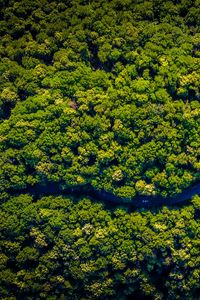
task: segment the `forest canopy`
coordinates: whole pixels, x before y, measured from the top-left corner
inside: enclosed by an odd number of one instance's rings
[[[99,299],[112,299],[123,300],[128,299],[157,300],[198,300],[200,291],[199,279],[200,275],[200,258],[199,254],[200,234],[200,197],[194,197],[191,204],[185,207],[172,210],[166,207],[154,212],[148,211],[127,213],[121,209],[117,209],[112,213],[104,209],[101,204],[92,202],[85,198],[75,204],[74,199],[67,197],[44,197],[35,201],[30,195],[22,194],[11,198],[2,205],[0,212],[1,225],[0,282],[0,292],[3,299],[68,299],[72,300]]]
[[[0,221],[0,299],[5,300],[41,299],[54,300],[132,300],[199,300],[200,290],[200,196],[195,195],[187,206],[170,207],[186,188],[194,191],[200,184],[200,0],[28,0],[0,0]],[[137,196],[143,203],[147,199],[162,199],[168,206],[157,208],[134,210]],[[121,201],[118,209],[108,202],[103,207],[94,196],[109,195]],[[126,202],[130,210],[121,205]]]
[[[200,175],[200,52],[200,0],[164,1],[157,0],[145,1],[122,1],[118,0],[108,1],[58,1],[36,0],[7,1],[1,0],[0,43],[0,141],[1,160],[0,177],[0,189],[4,191],[11,189],[20,189],[37,183],[58,182],[62,188],[89,185],[96,189],[103,189],[121,197],[132,198],[137,194],[171,196],[176,195],[199,179]]]

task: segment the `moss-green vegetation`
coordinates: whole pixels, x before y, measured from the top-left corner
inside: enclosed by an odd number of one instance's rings
[[[199,197],[194,197],[190,205],[172,210],[165,207],[156,211],[139,211],[128,213],[121,209],[111,212],[106,211],[101,205],[86,199],[79,202],[71,198],[51,196],[40,199],[23,194],[26,188],[29,192],[38,186],[57,185],[62,189],[104,190],[117,196],[126,198],[133,202],[136,195],[174,196],[200,179],[200,0],[145,0],[0,0],[0,198],[2,202],[0,216],[1,241],[0,268],[0,298],[4,300],[42,299],[57,300],[115,299],[122,300],[129,299],[197,300],[200,294],[199,225],[200,210]]]
[[[1,188],[20,188],[37,182],[60,181],[64,187],[89,184],[96,188],[102,188],[119,196],[133,197],[136,193],[150,195],[158,194],[165,196],[176,194],[199,179],[200,131],[200,70],[200,37],[199,33],[200,19],[199,1],[100,1],[61,1],[33,0],[14,1],[2,1],[0,32],[1,36],[0,43],[0,87],[1,115],[2,121],[0,130],[2,158],[1,163]]]
[[[45,197],[34,203],[29,195],[21,195],[17,197],[12,197],[2,205],[0,214],[1,224],[1,270],[0,275],[2,299],[63,299],[121,299],[126,299],[127,295],[132,295],[130,299],[136,299],[139,294],[143,300],[147,295],[152,299],[163,299],[167,300],[178,299],[193,300],[198,299],[200,288],[199,282],[200,272],[199,242],[200,238],[200,197],[195,196],[191,205],[178,209],[171,210],[165,207],[156,212],[146,211],[127,214],[124,210],[118,209],[112,214],[104,209],[100,204],[95,204],[86,198],[74,204],[70,198],[56,197]]]

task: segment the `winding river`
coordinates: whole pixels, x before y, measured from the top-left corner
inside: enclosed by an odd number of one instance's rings
[[[33,187],[29,187],[19,192],[28,193],[35,197],[47,195],[69,195],[69,194],[77,196],[85,196],[102,201],[109,204],[121,205],[129,207],[142,208],[159,207],[157,206],[167,205],[171,206],[179,203],[189,201],[195,194],[200,195],[200,182],[186,189],[181,193],[174,197],[169,197],[165,198],[158,196],[136,196],[130,200],[130,199],[118,197],[106,191],[102,190],[96,190],[90,186],[71,188],[66,189],[62,190],[59,183],[48,183],[45,185],[36,185]],[[9,191],[13,194],[20,191]]]

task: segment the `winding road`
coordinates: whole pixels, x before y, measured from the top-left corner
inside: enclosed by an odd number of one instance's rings
[[[17,192],[24,193],[28,193],[35,197],[47,195],[67,195],[71,194],[72,195],[81,196],[85,195],[91,198],[97,199],[106,203],[131,207],[140,208],[145,208],[156,207],[164,205],[169,205],[169,206],[173,205],[190,200],[194,195],[200,195],[200,182],[186,189],[181,193],[174,197],[165,198],[158,196],[137,196],[131,199],[124,198],[118,197],[106,191],[102,190],[96,190],[90,186],[84,187],[69,188],[63,190],[60,188],[60,184],[56,183],[49,183],[45,185],[36,185],[32,187],[28,187],[25,189],[18,191],[9,191],[13,194]]]

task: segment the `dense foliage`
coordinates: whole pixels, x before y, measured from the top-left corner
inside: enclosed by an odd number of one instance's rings
[[[200,83],[200,2],[188,0],[163,1],[157,0],[142,1],[136,0],[89,1],[85,0],[64,1],[38,0],[1,0],[0,43],[0,113],[1,119],[0,130],[1,150],[0,188],[4,191],[10,188],[18,189],[37,183],[50,181],[59,182],[64,187],[89,184],[98,189],[102,188],[117,195],[132,198],[136,193],[150,195],[158,194],[165,196],[177,194],[200,178],[200,93],[199,89]]]
[[[4,300],[60,299],[79,300],[111,299],[198,300],[200,293],[200,258],[199,254],[200,238],[200,196],[195,196],[190,205],[173,209],[164,207],[159,210],[142,210],[129,213],[122,209],[109,212],[100,204],[85,198],[78,201],[71,196],[58,196],[40,197],[28,195],[39,187],[59,186],[60,190],[70,188],[79,192],[102,189],[133,201],[136,194],[147,195],[175,196],[200,178],[200,0],[109,0],[0,0],[0,201],[0,298]]]
[[[156,212],[147,211],[127,213],[123,209],[118,209],[111,213],[103,209],[102,204],[94,203],[87,199],[83,199],[76,204],[70,198],[56,197],[44,197],[36,202],[32,200],[31,196],[23,194],[17,197],[12,197],[2,205],[0,214],[1,224],[1,252],[0,256],[1,266],[0,271],[1,291],[2,299],[69,299],[74,300],[93,299],[127,299],[128,295],[132,295],[130,299],[138,299],[139,294],[142,299],[197,300],[200,292],[200,258],[199,254],[200,236],[200,197],[196,196],[190,205],[179,209],[171,210],[165,207]]]

